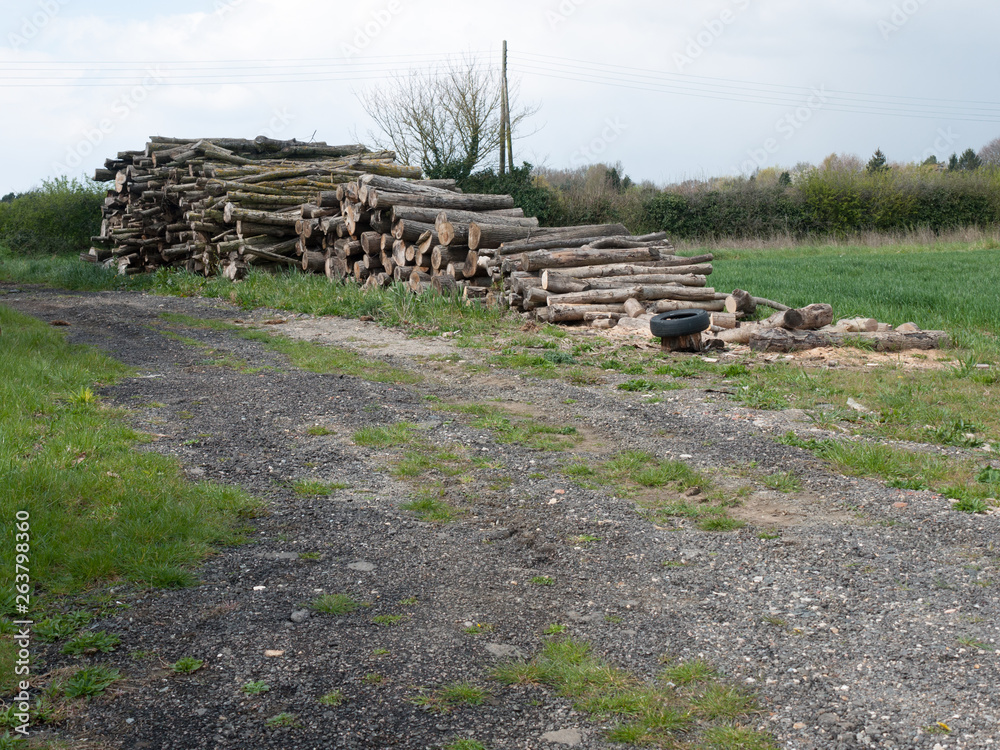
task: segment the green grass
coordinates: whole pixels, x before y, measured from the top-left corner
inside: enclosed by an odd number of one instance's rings
[[[633,379],[615,386],[618,390],[634,392],[648,393],[682,389],[684,386],[673,382],[653,381],[645,379]]]
[[[576,709],[600,720],[614,722],[607,739],[619,743],[665,747],[695,746],[716,749],[740,746],[731,744],[735,722],[749,720],[759,709],[753,696],[718,679],[711,667],[699,662],[669,667],[666,673],[682,680],[671,684],[664,678],[652,683],[640,679],[594,654],[589,644],[569,638],[549,640],[534,659],[507,662],[495,670],[494,677],[505,684],[546,685],[561,696],[572,699]],[[742,729],[748,746],[771,749],[775,746],[768,734]]]
[[[53,642],[69,636],[75,633],[91,621],[92,615],[85,611],[76,611],[68,613],[57,613],[36,623],[33,629],[33,636],[45,642]]]
[[[604,462],[572,462],[564,468],[566,474],[585,485],[598,486],[612,486],[619,494],[628,495],[642,489],[669,487],[679,490],[706,485],[706,480],[686,464],[678,461],[658,458],[649,453],[638,451],[623,451]]]
[[[191,674],[201,669],[204,665],[204,661],[193,657],[183,657],[175,662],[172,666],[172,670],[176,673],[181,674]]]
[[[702,660],[694,660],[674,664],[665,668],[661,673],[660,677],[662,681],[674,683],[679,686],[688,686],[709,680],[717,676],[717,672],[709,663]]]
[[[347,700],[345,695],[342,690],[336,689],[325,694],[318,699],[318,702],[322,705],[334,707],[343,704]]]
[[[115,650],[120,641],[118,636],[102,631],[83,631],[68,640],[61,650],[62,654],[77,655],[92,653],[108,653]]]
[[[303,480],[295,480],[292,486],[293,491],[300,496],[326,496],[331,495],[335,492],[341,490],[348,489],[349,485],[341,483],[329,483],[316,480]]]
[[[976,650],[993,651],[997,648],[992,644],[968,637],[959,637],[955,641],[962,646]]]
[[[323,426],[316,425],[308,428],[306,433],[312,436],[327,436],[336,434],[335,431]]]
[[[701,531],[726,532],[742,528],[746,524],[729,516],[728,507],[736,503],[719,492],[713,491],[710,479],[696,471],[683,462],[657,458],[651,454],[639,451],[624,451],[603,462],[571,462],[563,467],[564,473],[586,488],[611,487],[620,496],[635,497],[637,506],[654,521],[661,522],[677,517],[691,519]],[[678,495],[684,491],[696,487],[701,490],[700,502],[692,502]]]
[[[764,476],[760,479],[766,488],[787,493],[796,492],[802,490],[802,484],[800,479],[790,472],[780,472]]]
[[[405,452],[403,457],[394,463],[392,469],[393,475],[404,478],[415,478],[432,471],[436,471],[448,477],[459,476],[468,467],[468,463],[463,446],[458,444],[448,447],[438,447],[431,445],[423,445]]]
[[[301,726],[297,715],[289,712],[282,712],[269,718],[265,721],[265,725],[270,728],[293,727]]]
[[[372,618],[372,622],[379,625],[391,627],[398,625],[405,621],[407,619],[407,615],[379,615]]]
[[[996,288],[1000,288],[1000,268],[996,262],[996,249],[961,243],[943,243],[931,246],[905,245],[875,247],[808,246],[767,250],[715,250],[712,284],[721,289],[741,288],[751,290],[754,295],[778,300],[796,308],[816,301],[833,304],[836,318],[869,317],[897,325],[911,320],[924,329],[951,330],[958,345],[997,356],[999,348],[996,336],[1000,331],[1000,314],[993,303]]]
[[[431,487],[419,488],[413,499],[400,505],[401,509],[413,512],[421,521],[437,523],[448,523],[452,521],[462,513],[461,509],[457,508],[444,500],[444,490]]]
[[[243,693],[250,695],[258,695],[269,691],[270,687],[267,683],[261,680],[251,681],[244,684],[241,689]]]
[[[876,437],[970,448],[989,442],[1000,444],[1000,390],[993,386],[1000,381],[1000,367],[995,363],[990,370],[982,370],[975,367],[979,360],[975,355],[967,355],[942,369],[924,370],[905,370],[892,366],[858,369],[848,368],[818,369],[783,363],[755,367],[737,380],[735,399],[755,408],[772,409],[793,407],[805,410],[820,426],[828,429],[837,424],[846,424],[856,431]],[[846,405],[851,398],[865,405],[872,413],[861,414]]]
[[[477,706],[482,704],[490,696],[486,690],[467,682],[461,682],[444,685],[430,692],[422,692],[411,700],[416,704],[437,712],[445,713],[463,705]]]
[[[326,614],[339,615],[347,614],[354,611],[362,605],[347,594],[327,594],[319,597],[310,602],[310,607],[315,610]]]
[[[528,417],[517,416],[499,406],[480,404],[464,404],[445,407],[451,411],[474,416],[472,426],[493,432],[497,442],[503,444],[519,443],[538,450],[558,451],[567,449],[577,444],[580,438],[576,427],[561,425],[549,425]]]
[[[475,740],[467,738],[459,738],[443,746],[442,750],[487,750],[487,746]]]
[[[0,359],[0,516],[12,520],[20,510],[30,515],[30,566],[32,581],[42,597],[80,591],[104,580],[119,579],[150,586],[180,586],[195,582],[190,569],[219,545],[240,542],[239,522],[260,512],[261,504],[234,487],[187,482],[177,461],[152,452],[135,451],[142,437],[127,426],[122,415],[85,394],[129,375],[127,368],[92,349],[68,344],[59,330],[0,306],[3,343]],[[0,589],[8,590],[13,582],[13,534],[0,541]]]
[[[68,678],[62,686],[65,696],[69,699],[94,696],[102,693],[112,684],[120,678],[120,671],[100,665],[82,668]]]
[[[540,586],[551,586],[555,584],[555,579],[548,576],[535,576],[530,579],[530,583]]]
[[[405,421],[382,427],[367,427],[357,431],[352,435],[352,439],[355,444],[363,447],[380,448],[396,447],[408,444],[414,439],[414,432],[418,427]]]
[[[867,441],[849,441],[801,439],[789,432],[778,442],[808,450],[831,463],[841,472],[853,476],[877,478],[896,488],[934,491],[956,500],[955,510],[977,513],[983,513],[996,502],[997,489],[992,483],[979,481],[978,477],[990,477],[975,462],[955,460],[933,453],[914,451]]]

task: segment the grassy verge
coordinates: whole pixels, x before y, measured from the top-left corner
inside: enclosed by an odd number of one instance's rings
[[[95,383],[105,384],[129,374],[123,366],[91,349],[67,344],[60,333],[43,323],[0,307],[3,346],[0,355],[0,513],[6,527],[20,510],[30,515],[30,571],[33,590],[33,614],[52,605],[54,595],[80,592],[100,581],[121,579],[148,586],[182,586],[195,581],[189,568],[210,553],[216,545],[239,541],[239,519],[257,514],[260,504],[237,489],[205,483],[188,483],[175,460],[134,449],[142,437],[128,428],[120,415],[102,405],[92,389]],[[3,541],[0,588],[10,592],[14,582],[14,538],[9,534]]]
[[[615,722],[606,738],[615,743],[670,748],[683,746],[717,750],[740,748],[747,750],[773,750],[776,746],[770,736],[753,728],[751,723],[759,708],[753,695],[720,680],[710,666],[702,662],[671,663],[653,682],[646,682],[596,656],[587,643],[568,638],[550,640],[533,660],[507,663],[496,670],[493,676],[503,683],[547,686],[562,696],[573,699],[576,709],[597,719]]]

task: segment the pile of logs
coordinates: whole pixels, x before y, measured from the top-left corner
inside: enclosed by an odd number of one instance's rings
[[[403,180],[367,174],[357,181],[347,183],[331,193],[319,195],[318,206],[337,211],[340,218],[305,222],[302,231],[304,253],[310,253],[314,264],[324,263],[326,272],[332,280],[351,278],[365,285],[386,286],[394,281],[407,283],[415,294],[431,288],[445,294],[460,292],[466,298],[496,301],[492,288],[502,269],[500,246],[512,242],[560,242],[579,235],[627,233],[622,225],[564,228],[541,228],[536,217],[526,217],[510,195],[460,193],[449,180]]]
[[[502,264],[507,304],[521,311],[532,311],[536,318],[549,322],[588,321],[599,327],[610,327],[618,321],[668,311],[691,308],[723,312],[727,296],[707,286],[707,276],[712,273],[712,255],[686,257],[676,256],[664,233],[631,237],[619,226],[608,236],[583,236],[506,242],[498,251],[504,259]]]
[[[628,234],[622,225],[569,228],[541,228],[536,218],[526,217],[510,195],[465,194],[450,180],[422,180],[420,168],[398,165],[392,152],[371,152],[362,145],[337,146],[274,140],[262,136],[253,140],[151,138],[142,151],[121,152],[94,175],[97,181],[114,181],[106,197],[102,230],[83,260],[114,265],[123,276],[153,271],[164,266],[178,266],[206,275],[220,273],[234,280],[242,278],[249,267],[294,268],[327,275],[331,280],[353,280],[371,287],[403,282],[417,293],[430,289],[493,302],[492,285],[502,271],[498,250],[503,243],[548,240],[556,244],[582,236]]]
[[[827,304],[812,304],[803,308],[793,309],[785,308],[763,320],[740,322],[728,329],[714,332],[715,339],[723,343],[746,344],[755,351],[770,352],[792,352],[824,347],[859,343],[876,351],[899,351],[915,349],[935,349],[948,345],[949,339],[944,331],[922,331],[912,321],[895,327],[872,318],[853,318],[834,321],[833,308]],[[735,290],[726,303],[739,315],[754,314],[758,299],[741,290]]]
[[[314,204],[316,195],[368,174],[402,177],[420,177],[420,169],[398,165],[392,152],[371,152],[362,145],[330,146],[326,144],[273,140],[262,136],[252,140],[151,138],[142,151],[123,151],[95,172],[95,181],[114,181],[105,202],[101,234],[93,238],[93,247],[82,259],[116,265],[123,276],[152,271],[162,266],[179,266],[208,275],[221,271],[235,279],[250,265],[283,266],[299,264],[297,222],[320,211]]]

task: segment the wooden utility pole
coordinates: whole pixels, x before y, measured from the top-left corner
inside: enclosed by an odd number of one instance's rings
[[[513,175],[514,170],[514,136],[510,121],[510,99],[509,90],[507,86],[507,40],[505,39],[503,45],[503,103],[504,115],[507,119],[507,124],[504,128],[504,131],[507,135],[507,165]]]
[[[502,47],[501,99],[500,145],[500,153],[499,174],[504,176],[506,157],[508,115],[507,92],[507,77],[506,73],[507,61],[507,43],[504,39]]]

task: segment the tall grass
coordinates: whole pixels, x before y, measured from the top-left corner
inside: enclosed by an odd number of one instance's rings
[[[258,504],[238,489],[208,484],[188,484],[175,460],[134,449],[141,437],[128,428],[121,417],[101,404],[93,389],[95,382],[107,383],[127,375],[125,367],[92,349],[69,345],[59,332],[36,320],[0,307],[3,346],[0,352],[0,515],[6,528],[19,510],[30,513],[31,535],[30,570],[36,596],[79,591],[99,581],[120,578],[151,586],[183,585],[193,580],[189,568],[219,544],[238,540],[235,530],[239,517],[254,513]],[[9,590],[14,575],[12,534],[6,534],[0,544],[0,589]]]
[[[388,325],[406,326],[415,334],[436,335],[443,331],[458,330],[467,335],[483,333],[512,323],[503,310],[478,304],[467,305],[461,298],[428,293],[417,296],[411,293],[405,285],[396,284],[387,289],[363,290],[354,283],[331,283],[325,276],[306,274],[296,271],[285,271],[274,274],[255,270],[237,285],[221,277],[207,278],[165,270],[155,274],[152,289],[159,292],[226,299],[243,308],[267,307],[319,315],[331,315],[355,318],[368,317]]]
[[[0,280],[24,284],[41,284],[76,291],[127,290],[145,290],[152,286],[153,278],[149,276],[126,277],[117,275],[116,270],[105,268],[101,265],[79,261],[78,255],[57,254],[47,255],[15,253],[7,246],[0,244]]]

